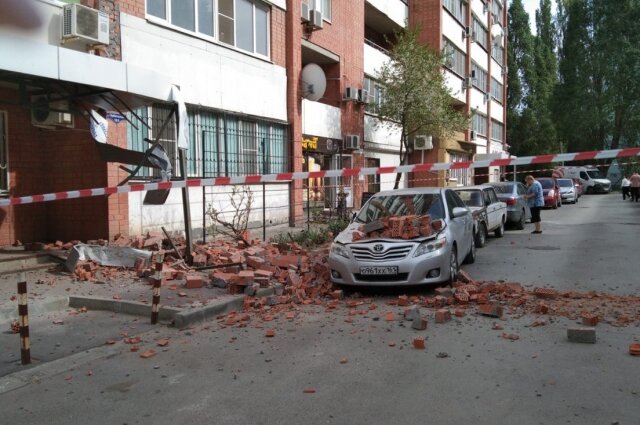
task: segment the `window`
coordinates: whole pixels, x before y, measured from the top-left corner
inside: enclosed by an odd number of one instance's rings
[[[487,30],[478,19],[474,17],[473,20],[473,26],[472,30],[473,30],[474,41],[484,48],[486,50],[488,50],[488,32]]]
[[[0,111],[0,192],[5,192],[9,190],[8,173],[8,151],[7,130],[7,126],[6,124],[7,120],[7,116],[6,112]]]
[[[470,185],[470,168],[462,168],[460,169],[449,169],[449,179],[457,179],[457,184],[464,186]],[[468,161],[471,159],[469,154],[457,152],[449,152],[450,163]]]
[[[371,175],[366,175],[366,192],[375,193],[380,192],[380,174],[375,174]],[[380,158],[365,158],[365,166],[368,168],[380,168]]]
[[[472,117],[472,129],[479,135],[486,137],[487,133],[487,121],[485,116],[479,113],[474,113]]]
[[[169,24],[208,37],[212,37],[218,41],[248,52],[263,56],[269,56],[269,7],[256,0],[146,0],[146,15],[165,21]]]
[[[504,141],[503,140],[504,127],[502,123],[492,120],[492,122],[491,139],[500,142]]]
[[[491,82],[491,95],[497,102],[502,103],[503,99],[503,86],[499,81],[492,77]]]
[[[495,0],[493,0],[492,3],[491,10],[494,17],[494,22],[496,22],[502,25],[503,25],[503,8],[499,1]]]
[[[189,148],[187,152],[187,177],[213,177],[278,173],[288,171],[286,127],[280,124],[257,120],[240,119],[239,117],[207,110],[188,110],[189,134]],[[128,124],[128,147],[133,150],[144,151],[151,146],[144,138],[155,140],[154,130],[161,127],[170,110],[164,104],[140,109],[135,111],[152,129],[148,129],[143,125],[139,125],[137,130]],[[174,167],[174,175],[179,174],[176,135],[175,117],[172,118],[161,136],[161,143],[171,159]],[[145,167],[138,175],[142,177],[159,177],[159,171]]]
[[[491,54],[492,58],[494,58],[498,64],[502,66],[504,62],[504,49],[498,45],[492,43]]]
[[[310,0],[313,4],[313,9],[321,11],[323,19],[330,21],[331,19],[331,0]]]
[[[472,62],[472,69],[474,72],[475,76],[473,79],[473,85],[485,94],[487,91],[487,72],[474,62]]]
[[[464,78],[465,74],[466,64],[466,55],[463,51],[459,49],[448,39],[444,38],[443,40],[444,50],[443,54],[445,57],[445,66],[455,73],[459,76]]]
[[[376,81],[368,77],[364,77],[363,88],[366,92],[366,98],[367,102],[365,106],[365,111],[374,114],[378,113],[379,109],[382,104],[384,100],[384,95],[383,86]]]
[[[444,8],[455,18],[461,23],[466,22],[467,6],[467,2],[464,0],[444,0],[443,3]]]

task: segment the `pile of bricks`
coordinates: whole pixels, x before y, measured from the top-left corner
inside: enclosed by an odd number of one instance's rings
[[[404,216],[386,216],[383,218],[361,226],[353,232],[352,237],[353,242],[367,238],[375,238],[412,239],[420,236],[424,237],[432,235],[434,231],[443,228],[439,220],[432,222],[430,215],[417,216],[419,215],[408,215]]]

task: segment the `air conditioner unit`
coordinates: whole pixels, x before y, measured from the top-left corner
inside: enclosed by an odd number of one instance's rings
[[[303,0],[301,4],[301,18],[303,22],[309,22],[310,10],[308,2],[308,0]]]
[[[369,95],[368,90],[364,89],[359,89],[358,92],[358,101],[361,103],[368,104],[369,102]]]
[[[414,149],[417,150],[429,150],[433,149],[433,147],[432,136],[428,135],[416,135],[414,138]]]
[[[323,19],[321,11],[315,10],[310,10],[309,21],[309,25],[315,29],[319,29],[323,28]]]
[[[467,38],[472,36],[472,30],[470,26],[466,26],[463,31],[463,38]]]
[[[468,77],[464,79],[463,83],[463,87],[464,89],[469,88],[471,88],[473,84],[473,79],[472,77]]]
[[[70,4],[63,6],[62,19],[62,39],[80,39],[92,44],[101,44],[105,45],[109,44],[109,18],[107,14],[101,11],[78,4]]]
[[[359,135],[346,135],[344,138],[344,149],[359,149],[360,147],[360,140]]]
[[[345,95],[343,100],[352,101],[358,101],[359,99],[359,90],[353,87],[347,87],[345,91]]]
[[[33,126],[48,128],[59,127],[57,126],[72,128],[74,127],[74,117],[70,110],[69,105],[67,101],[49,101],[48,95],[40,95],[31,97],[31,122]]]
[[[469,134],[470,134],[470,140],[476,140],[476,132],[475,130],[471,130]]]

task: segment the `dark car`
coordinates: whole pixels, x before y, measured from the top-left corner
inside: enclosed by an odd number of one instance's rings
[[[552,177],[541,177],[536,179],[541,185],[543,190],[544,202],[544,207],[550,207],[556,209],[562,206],[562,200],[560,190],[556,178]]]
[[[507,207],[507,223],[513,223],[517,229],[524,229],[526,220],[530,218],[531,216],[530,210],[524,197],[526,190],[525,186],[521,183],[517,182],[493,182],[488,184],[494,188],[499,200],[506,203]]]

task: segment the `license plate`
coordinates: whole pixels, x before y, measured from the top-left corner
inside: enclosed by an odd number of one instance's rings
[[[398,266],[372,266],[370,267],[360,267],[360,274],[365,275],[398,275]]]

